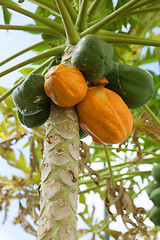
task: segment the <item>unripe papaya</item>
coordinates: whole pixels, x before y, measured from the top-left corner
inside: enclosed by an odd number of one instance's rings
[[[160,187],[160,184],[156,183],[149,183],[151,184],[147,185],[146,190],[147,193],[150,198],[150,196],[153,190],[159,187]]]
[[[160,188],[157,188],[153,190],[150,195],[150,199],[153,201],[154,205],[160,208]]]
[[[50,62],[47,69],[49,71],[53,66],[58,65],[61,63],[61,59],[63,59],[59,56],[60,57],[57,57]]]
[[[155,166],[152,168],[152,175],[155,181],[159,183],[160,183],[160,164]]]
[[[105,87],[115,92],[122,97],[122,98],[129,108],[138,108],[142,106],[148,102],[153,96],[155,91],[154,83],[153,79],[150,74],[145,71],[142,69],[135,66],[130,65],[122,63],[114,63],[114,65],[112,69],[112,71],[107,74],[105,74],[105,76],[109,82]]]
[[[155,225],[160,226],[160,208],[159,208],[155,206],[154,205],[149,214],[149,218]]]
[[[82,139],[86,137],[87,136],[88,136],[81,128],[80,126],[79,129],[79,133],[80,139]]]
[[[44,76],[39,74],[29,74],[22,84],[21,84],[13,91],[12,96],[14,103],[17,109],[24,115],[29,115],[37,113],[43,110],[47,107],[50,101],[49,97],[46,94],[44,90]]]
[[[39,112],[35,114],[29,115],[25,115],[21,114],[21,112],[17,110],[17,114],[20,121],[23,125],[29,128],[37,128],[44,124],[47,120],[49,118],[50,112],[50,105],[49,103],[48,107]]]
[[[86,81],[90,81],[93,82],[98,80],[105,74],[106,74],[111,71],[113,64],[113,49],[111,45],[101,40],[96,36],[92,34],[89,34],[82,38],[77,44],[74,50],[72,55],[71,60],[72,65],[82,72],[86,80]]]

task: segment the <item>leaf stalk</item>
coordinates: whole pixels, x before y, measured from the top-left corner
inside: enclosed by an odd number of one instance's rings
[[[160,120],[159,119],[152,111],[147,105],[144,105],[143,107],[146,112],[147,110],[147,112],[151,117],[156,124],[160,127]]]
[[[91,26],[81,33],[81,37],[82,37],[88,34],[92,34],[95,33],[105,26],[106,24],[112,21],[117,18],[117,17],[121,15],[129,9],[129,7],[133,6],[136,3],[140,1],[138,0],[132,0],[130,1],[118,9],[107,16],[103,19]]]
[[[70,45],[75,45],[80,39],[80,38],[79,34],[74,25],[70,17],[64,4],[62,0],[56,0],[57,5],[62,16],[62,18],[65,28],[66,35],[67,39],[67,43],[72,44]]]
[[[0,77],[1,77],[9,73],[14,71],[15,70],[19,69],[19,68],[31,63],[35,62],[39,60],[53,56],[58,56],[62,55],[63,52],[66,46],[67,45],[62,45],[57,47],[56,47],[52,49],[40,54],[37,56],[35,56],[24,61],[18,64],[13,66],[14,67],[9,68],[4,71],[0,73]]]
[[[19,13],[29,17],[33,19],[42,23],[55,31],[60,35],[63,37],[65,37],[65,34],[64,29],[62,25],[52,21],[52,20],[47,19],[40,16],[36,14],[19,7],[11,3],[7,2],[3,0],[0,0],[0,5],[4,6],[5,7],[13,10]]]

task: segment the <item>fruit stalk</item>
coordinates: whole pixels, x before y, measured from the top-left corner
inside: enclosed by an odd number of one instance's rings
[[[112,169],[111,162],[109,154],[108,149],[106,145],[104,145],[104,149],[106,157],[107,162],[110,175],[110,177],[113,189],[115,187],[114,176]]]
[[[79,34],[74,25],[70,17],[65,5],[64,4],[62,0],[56,0],[56,3],[58,7],[61,14],[65,29],[67,41],[69,44],[73,45],[77,44],[77,43],[80,39],[80,38]]]

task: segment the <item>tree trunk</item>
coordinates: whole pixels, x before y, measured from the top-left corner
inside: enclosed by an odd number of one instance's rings
[[[44,151],[41,175],[40,207],[40,215],[37,236],[37,240],[77,240],[77,235],[76,231],[77,223],[77,215],[76,217],[78,198],[78,170],[79,148],[79,125],[77,115],[75,108],[65,108],[59,107],[52,103],[51,111],[46,128],[46,135],[44,141]]]

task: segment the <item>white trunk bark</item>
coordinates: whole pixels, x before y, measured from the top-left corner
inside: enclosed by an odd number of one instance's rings
[[[75,108],[62,108],[53,104],[51,108],[51,113],[46,128],[46,135],[44,141],[44,152],[41,176],[40,206],[40,215],[37,236],[37,240],[77,240],[77,235],[76,231],[77,223],[77,215],[76,217],[78,198],[78,170],[79,148],[79,124]]]

